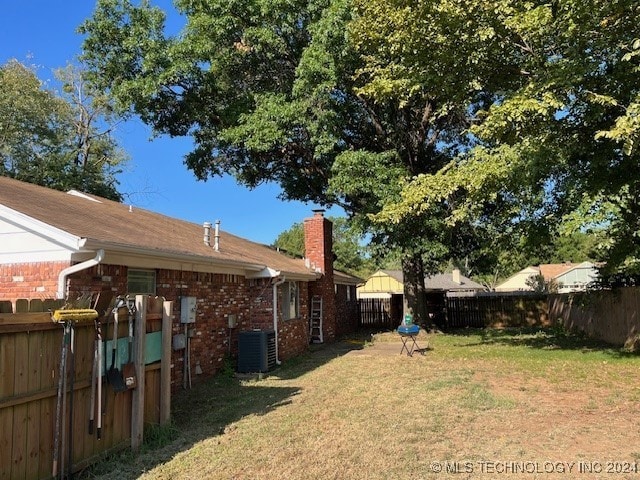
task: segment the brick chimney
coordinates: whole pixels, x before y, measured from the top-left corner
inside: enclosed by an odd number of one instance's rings
[[[305,257],[311,266],[321,275],[316,281],[309,284],[309,306],[314,295],[322,296],[323,301],[323,334],[325,342],[335,340],[336,334],[336,315],[335,288],[333,272],[333,255],[332,222],[324,217],[324,210],[314,210],[314,216],[304,220],[304,231]]]

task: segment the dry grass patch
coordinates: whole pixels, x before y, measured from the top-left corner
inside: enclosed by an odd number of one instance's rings
[[[451,335],[430,335],[427,355],[399,356],[400,344],[395,333],[376,336],[372,345],[356,339],[324,347],[285,364],[263,380],[239,380],[221,376],[173,400],[177,437],[163,447],[103,464],[85,476],[107,478],[334,479],[447,478],[447,473],[433,471],[436,464],[473,468],[467,475],[451,474],[449,478],[495,478],[495,473],[481,470],[491,463],[534,462],[543,468],[546,462],[604,462],[608,460],[640,462],[640,358],[575,338],[549,332],[488,331]],[[634,478],[638,475],[616,474],[611,478]],[[518,475],[500,474],[500,478],[522,478]]]

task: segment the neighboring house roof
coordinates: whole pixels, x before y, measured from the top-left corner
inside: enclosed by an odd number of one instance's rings
[[[460,291],[477,290],[485,290],[485,287],[478,283],[460,274],[459,277],[459,281],[455,281],[452,273],[444,273],[425,277],[425,286],[426,290]]]
[[[360,278],[344,272],[335,269],[333,273],[334,277],[334,283],[344,285],[360,285],[364,281]]]
[[[539,268],[539,273],[547,280],[555,279],[555,278],[564,273],[577,267],[580,264],[576,264],[569,262],[558,264],[540,264],[538,268]]]
[[[369,277],[364,285],[358,288],[358,294],[362,296],[374,296],[378,294],[402,294],[404,281],[402,270],[381,270],[376,272]],[[425,278],[425,287],[427,291],[457,291],[484,290],[483,286],[462,275],[458,272],[446,273],[432,275]]]
[[[203,243],[203,226],[91,195],[66,193],[0,176],[0,220],[25,227],[35,234],[44,235],[58,234],[68,240],[66,247],[76,251],[88,251],[103,248],[107,250],[182,259],[212,265],[237,265],[260,276],[284,272],[291,278],[312,279],[317,276],[306,267],[304,260],[290,258],[265,245],[250,241],[220,230],[219,251]],[[211,234],[211,246],[214,242],[213,228]]]
[[[525,268],[509,277],[509,278],[495,287],[495,291],[510,291],[529,290],[533,290],[532,286],[527,285],[527,280],[531,277],[539,274],[541,270],[537,267],[531,266]]]
[[[378,298],[383,297],[387,298],[395,294],[403,294],[402,273],[401,271],[389,270],[379,270],[368,277],[363,285],[358,286],[357,290],[357,294],[360,298],[369,297]]]
[[[547,281],[553,280],[557,282],[559,291],[574,291],[582,289],[597,278],[598,274],[596,265],[587,261],[588,262],[576,263],[567,262],[559,264],[542,264],[538,266],[529,266],[513,275],[496,287],[496,291],[533,291],[533,287],[526,282],[533,276],[540,275]]]
[[[385,274],[394,279],[400,283],[404,283],[403,273],[402,270],[381,270],[382,273]]]

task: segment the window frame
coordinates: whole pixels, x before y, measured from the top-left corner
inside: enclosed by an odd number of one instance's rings
[[[282,286],[282,297],[281,308],[280,308],[282,317],[285,321],[298,318],[300,314],[300,290],[299,283],[294,281],[286,281]]]
[[[129,268],[127,271],[127,293],[131,295],[149,295],[156,296],[157,278],[157,274],[156,270],[135,268]],[[152,287],[150,288],[143,288],[139,291],[132,290],[132,285],[138,289],[138,287]]]

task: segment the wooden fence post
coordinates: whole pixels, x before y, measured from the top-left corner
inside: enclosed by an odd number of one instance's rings
[[[144,431],[144,413],[145,391],[145,379],[146,375],[145,366],[145,353],[146,321],[148,298],[146,295],[136,295],[136,307],[134,349],[134,361],[137,379],[137,387],[133,389],[132,396],[131,431],[131,446],[134,451],[138,450],[143,443]]]
[[[160,394],[160,425],[165,425],[170,421],[171,407],[171,358],[172,352],[171,348],[172,336],[172,323],[173,301],[163,301],[162,332],[162,346],[161,369]]]

